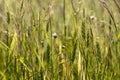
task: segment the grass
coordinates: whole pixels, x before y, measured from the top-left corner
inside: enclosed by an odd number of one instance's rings
[[[120,8],[119,4],[120,4],[119,0],[108,1],[100,0],[96,1],[90,0],[79,0],[74,2],[73,0],[54,0],[50,1],[46,0],[42,1],[38,0],[22,0],[18,1],[12,0],[11,1],[7,0],[6,1],[0,0],[0,79],[3,80],[119,80],[120,78],[120,38],[120,18],[119,20],[120,12]]]

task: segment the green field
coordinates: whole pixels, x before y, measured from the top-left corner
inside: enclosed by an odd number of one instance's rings
[[[120,80],[120,0],[0,0],[0,80]]]

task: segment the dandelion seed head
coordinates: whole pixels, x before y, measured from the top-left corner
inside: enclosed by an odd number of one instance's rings
[[[52,36],[55,38],[57,38],[57,33],[53,33]]]
[[[91,20],[95,19],[95,16],[90,16],[90,18]]]

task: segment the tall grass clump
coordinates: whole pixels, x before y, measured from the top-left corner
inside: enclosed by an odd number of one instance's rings
[[[52,1],[46,0],[42,1],[38,0],[18,0],[20,1],[13,0],[9,1],[9,0],[4,1],[0,0],[0,80],[119,80],[120,78],[120,38],[120,20],[118,16],[120,16],[120,8],[119,4],[120,4],[119,0],[94,0],[96,1],[90,0],[75,0],[77,1],[71,0],[50,0]]]

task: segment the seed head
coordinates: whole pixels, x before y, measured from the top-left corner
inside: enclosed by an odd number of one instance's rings
[[[95,17],[96,16],[90,16],[90,18],[92,21]]]
[[[55,38],[57,38],[57,33],[53,33],[52,36]]]

